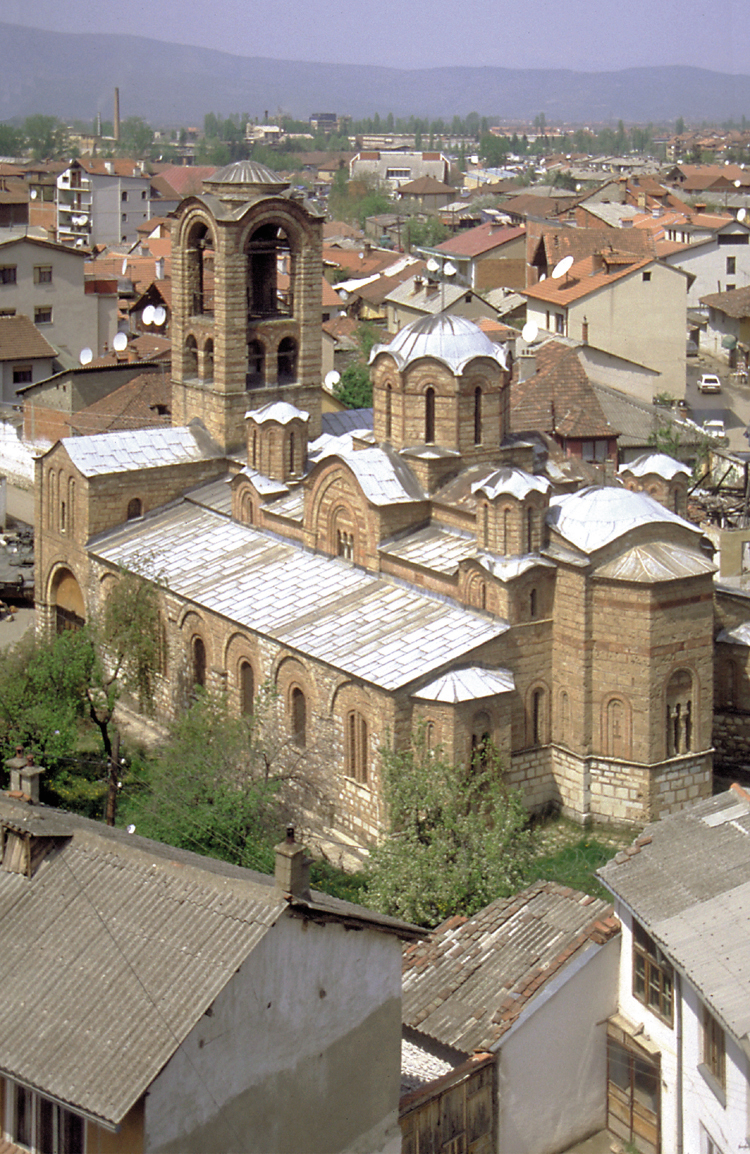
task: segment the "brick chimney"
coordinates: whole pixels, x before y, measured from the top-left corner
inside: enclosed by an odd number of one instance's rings
[[[38,803],[40,799],[39,778],[45,772],[45,768],[35,765],[33,755],[24,755],[22,747],[16,747],[16,757],[7,760],[5,764],[10,773],[10,793],[23,795],[33,803]]]
[[[285,895],[310,901],[309,875],[311,862],[305,855],[304,847],[295,841],[294,826],[288,825],[286,833],[286,839],[275,847],[275,877],[276,887]]]

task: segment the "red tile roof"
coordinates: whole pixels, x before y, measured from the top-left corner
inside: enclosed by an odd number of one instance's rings
[[[32,360],[53,358],[57,355],[55,350],[38,330],[28,316],[21,314],[11,316],[0,316],[0,361]]]
[[[573,264],[568,273],[557,279],[548,278],[529,289],[518,291],[528,298],[556,304],[564,306],[591,294],[638,270],[644,269],[654,261],[652,257],[639,260],[633,255],[612,254],[615,258],[602,266],[602,260],[597,257],[590,257]]]
[[[492,221],[485,223],[464,231],[436,246],[438,251],[459,257],[475,257],[491,251],[525,234],[525,228],[521,226],[510,226],[500,227]]]
[[[82,435],[146,428],[167,427],[171,426],[171,381],[167,374],[157,370],[140,374],[89,406],[69,416],[69,424],[74,433]]]
[[[178,197],[182,198],[191,195],[197,195],[203,191],[203,181],[213,176],[217,169],[211,166],[173,165],[162,169],[158,175],[163,180],[174,190]]]
[[[514,433],[538,431],[566,440],[600,438],[614,438],[619,431],[612,428],[604,414],[596,394],[579,359],[578,350],[551,340],[537,351],[537,373],[525,380],[513,382],[510,405],[511,427]]]

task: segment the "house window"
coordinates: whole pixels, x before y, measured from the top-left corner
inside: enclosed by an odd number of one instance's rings
[[[46,265],[42,266],[34,266],[34,284],[52,284],[52,279],[53,267],[50,265]]]
[[[122,191],[121,196],[121,201],[123,202],[127,202],[128,198],[128,192],[126,191]]]
[[[34,325],[51,324],[52,322],[52,306],[40,306],[34,309]]]
[[[657,945],[639,923],[633,922],[633,996],[671,1027],[673,1018],[673,970]]]
[[[736,275],[736,256],[731,256],[726,258],[726,274],[732,276]]]
[[[555,327],[558,334],[564,335],[565,328],[564,323],[564,314],[555,314]]]
[[[127,520],[135,519],[142,515],[142,503],[139,497],[135,497],[130,500],[127,507]]]
[[[9,265],[7,266],[0,266],[0,284],[17,284],[17,266],[13,265]]]
[[[359,713],[355,711],[347,713],[346,722],[345,745],[345,757],[346,775],[361,784],[366,784],[368,780],[368,727],[366,719]]]
[[[291,725],[292,739],[295,745],[301,748],[305,747],[307,743],[306,724],[306,698],[301,688],[294,687],[291,694],[290,701]]]
[[[723,1092],[725,1088],[725,1041],[723,1029],[707,1008],[703,1006],[703,1036],[702,1047],[703,1067]]]
[[[121,218],[122,223],[126,223],[128,218],[127,217],[127,213],[122,213]]]
[[[13,374],[12,379],[14,385],[24,384],[32,382],[32,365],[18,365],[13,367]]]
[[[642,273],[642,282],[650,282],[652,275],[650,271],[646,271]]]
[[[8,1124],[5,1129],[11,1140],[37,1154],[83,1154],[85,1125],[84,1119],[61,1106],[22,1086],[10,1082],[7,1103]]]

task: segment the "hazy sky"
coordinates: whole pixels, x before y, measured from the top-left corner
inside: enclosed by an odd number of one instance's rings
[[[750,73],[750,24],[742,0],[580,0],[539,0],[527,4],[500,0],[352,0],[160,0],[147,4],[134,0],[33,0],[0,0],[0,20],[58,31],[126,33],[218,49],[240,55],[325,62],[420,67],[447,65],[486,65],[526,68],[568,67],[579,70],[604,71],[637,65],[684,64],[730,73]]]

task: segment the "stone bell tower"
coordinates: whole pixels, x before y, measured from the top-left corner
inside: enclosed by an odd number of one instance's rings
[[[172,424],[180,426],[200,417],[213,438],[229,453],[245,448],[245,412],[281,400],[308,412],[310,437],[319,436],[321,424],[321,280],[322,218],[276,174],[259,164],[243,160],[218,170],[205,185],[205,193],[185,199],[177,210],[173,231],[172,390]]]

